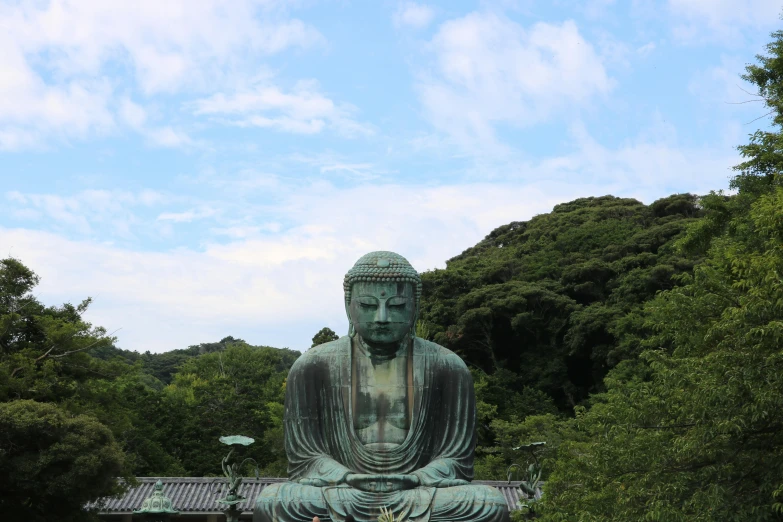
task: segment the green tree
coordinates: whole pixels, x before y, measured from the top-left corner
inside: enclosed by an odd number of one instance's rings
[[[79,305],[46,306],[31,294],[39,280],[35,273],[15,258],[0,260],[0,403],[13,404],[27,399],[54,404],[71,416],[85,416],[108,427],[124,454],[122,475],[208,475],[219,473],[225,447],[217,441],[219,436],[234,433],[250,435],[259,439],[250,452],[269,474],[280,476],[285,474],[282,419],[285,376],[299,352],[252,346],[231,336],[214,343],[205,343],[161,354],[142,354],[116,348],[104,329],[90,325],[81,318],[91,301],[86,300]]]
[[[312,343],[311,348],[331,341],[337,340],[339,337],[333,330],[327,327],[323,327],[312,339]]]
[[[40,280],[36,274],[17,259],[0,259],[0,402],[28,399],[56,404],[73,414],[88,414],[106,425],[126,452],[125,464],[129,473],[168,473],[181,469],[173,458],[167,454],[149,433],[148,409],[159,401],[163,384],[141,372],[142,363],[112,346],[114,339],[102,328],[93,326],[81,319],[91,301],[87,298],[79,305],[46,306],[35,298],[31,293]],[[102,357],[93,357],[92,352],[98,352]]]
[[[678,275],[690,272],[702,253],[683,252],[673,246],[690,225],[703,218],[697,197],[689,194],[677,194],[645,205],[635,200],[612,197],[584,198],[556,206],[551,213],[539,215],[526,222],[514,222],[492,231],[483,241],[447,262],[446,269],[423,273],[422,323],[426,325],[427,337],[459,354],[476,373],[477,393],[485,406],[479,436],[477,465],[483,478],[504,479],[501,470],[517,461],[501,448],[501,426],[521,424],[528,415],[557,414],[570,417],[575,406],[589,405],[589,394],[603,391],[603,380],[609,370],[624,360],[634,360],[642,350],[638,337],[643,329],[642,306],[658,292],[679,285]]]
[[[84,507],[106,496],[118,494],[122,490],[116,479],[124,473],[124,454],[109,430],[95,419],[84,415],[72,416],[54,405],[27,400],[17,400],[0,404],[0,511],[5,520],[81,522],[91,517]]]
[[[222,435],[240,434],[256,438],[257,443],[249,447],[248,456],[254,457],[266,474],[277,476],[285,473],[286,459],[282,444],[282,422],[285,381],[289,369],[300,353],[289,350],[252,346],[242,342],[229,345],[225,350],[209,353],[187,360],[175,375],[171,385],[165,389],[165,400],[159,405],[164,412],[153,420],[161,444],[183,464],[186,474],[198,476],[212,475],[220,472],[220,462],[227,450],[217,439]]]
[[[777,31],[771,34],[772,41],[766,45],[767,55],[756,55],[757,63],[748,65],[742,78],[753,85],[757,90],[754,100],[763,104],[767,115],[771,115],[773,127],[777,129],[770,131],[758,130],[752,135],[749,143],[737,148],[746,160],[735,168],[741,173],[736,181],[739,185],[744,183],[744,191],[751,191],[751,185],[762,187],[773,182],[775,174],[783,171],[783,136],[780,131],[783,126],[783,31]]]
[[[97,375],[114,374],[122,368],[103,363],[89,356],[87,352],[96,347],[112,344],[114,340],[102,327],[94,327],[83,320],[82,316],[92,301],[88,298],[77,306],[67,303],[59,307],[44,306],[30,293],[39,281],[38,275],[14,258],[0,259],[0,400],[27,398],[42,401],[57,401],[77,395],[81,385]]]
[[[547,520],[703,520],[707,521],[780,520],[783,489],[783,357],[779,348],[783,342],[783,241],[783,187],[761,197],[750,207],[751,230],[744,229],[714,240],[707,259],[684,286],[659,295],[644,308],[655,335],[645,342],[650,349],[642,354],[644,372],[626,370],[622,365],[607,377],[608,393],[595,398],[596,404],[577,421],[587,439],[567,443],[546,488]]]
[[[576,423],[581,439],[563,442],[541,506],[545,520],[773,521],[783,519],[783,324],[783,186],[779,172],[782,158],[780,93],[783,86],[783,32],[776,32],[768,49],[770,56],[759,56],[759,64],[748,66],[745,78],[755,84],[778,129],[774,132],[756,132],[740,150],[746,161],[736,167],[741,172],[732,181],[736,196],[714,193],[704,199],[706,218],[693,226],[681,243],[684,249],[706,253],[706,259],[689,275],[679,276],[683,286],[658,294],[634,321],[641,321],[645,330],[627,333],[643,351],[639,360],[626,360],[609,373],[606,393],[593,397],[593,408],[577,416]]]
[[[483,241],[447,262],[446,269],[423,273],[424,295],[421,312],[434,341],[455,351],[470,364],[491,374],[503,368],[520,376],[519,384],[548,393],[562,412],[569,412],[592,392],[601,391],[603,376],[620,361],[638,356],[637,346],[619,344],[620,321],[660,291],[677,285],[676,274],[689,272],[697,260],[674,249],[672,245],[701,214],[695,195],[679,194],[645,205],[635,200],[611,197],[585,198],[556,206],[551,213],[537,216],[527,222],[515,222],[492,231]]]

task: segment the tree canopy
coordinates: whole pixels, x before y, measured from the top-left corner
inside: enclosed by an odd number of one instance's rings
[[[16,400],[0,404],[0,510],[6,520],[26,520],[32,522],[54,520],[81,522],[89,515],[83,507],[101,497],[110,496],[122,490],[117,478],[124,473],[124,453],[109,429],[92,417],[85,415],[71,416],[59,407],[30,400]]]
[[[681,287],[661,293],[644,307],[645,322],[654,333],[642,343],[647,347],[638,360],[628,361],[609,374],[606,393],[594,396],[591,409],[578,416],[574,426],[582,436],[562,445],[547,487],[545,506],[552,520],[571,520],[574,512],[583,520],[692,520],[779,520],[783,485],[783,392],[783,279],[783,187],[761,197],[750,207],[751,228],[715,238],[706,259]]]
[[[775,32],[766,56],[757,56],[758,63],[749,65],[743,78],[754,84],[773,118],[775,130],[754,132],[749,144],[738,147],[745,161],[735,167],[739,174],[730,183],[736,195],[713,192],[702,199],[705,214],[675,246],[682,252],[705,257],[690,274],[679,275],[680,286],[661,292],[642,306],[641,330],[627,334],[642,350],[638,358],[621,362],[605,379],[607,391],[592,397],[590,409],[578,409],[576,419],[563,421],[557,446],[540,511],[543,520],[702,520],[706,521],[775,520],[783,519],[783,384],[781,380],[783,359],[783,184],[781,179],[783,110],[780,95],[783,90],[783,32]]]
[[[333,330],[327,327],[320,329],[313,338],[311,347],[313,347],[338,339],[339,337]]]
[[[253,346],[233,337],[160,354],[141,353],[115,348],[113,336],[81,319],[91,301],[87,298],[78,305],[45,306],[32,293],[40,278],[32,270],[14,257],[0,260],[0,473],[3,477],[0,510],[19,519],[86,520],[88,504],[120,490],[118,478],[149,475],[219,475],[225,447],[217,441],[220,435],[236,433],[252,436],[260,442],[250,452],[266,473],[276,476],[285,474],[285,458],[282,446],[282,420],[285,377],[298,352]]]

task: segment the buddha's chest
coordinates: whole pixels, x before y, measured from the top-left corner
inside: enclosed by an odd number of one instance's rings
[[[358,358],[353,366],[352,384],[354,428],[359,438],[365,445],[376,444],[401,444],[407,436],[410,425],[410,410],[412,406],[411,396],[409,358],[400,356],[390,360],[374,362],[365,357]]]

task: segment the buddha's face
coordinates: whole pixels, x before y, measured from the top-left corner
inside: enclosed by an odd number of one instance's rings
[[[378,282],[357,282],[352,287],[349,315],[356,331],[366,343],[377,345],[397,345],[410,331],[413,326],[415,311],[415,299],[412,283]]]

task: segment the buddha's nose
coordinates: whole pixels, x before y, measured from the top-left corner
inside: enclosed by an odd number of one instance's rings
[[[379,306],[376,318],[376,322],[381,323],[387,323],[388,321],[388,313],[386,308],[385,303],[380,306]]]

